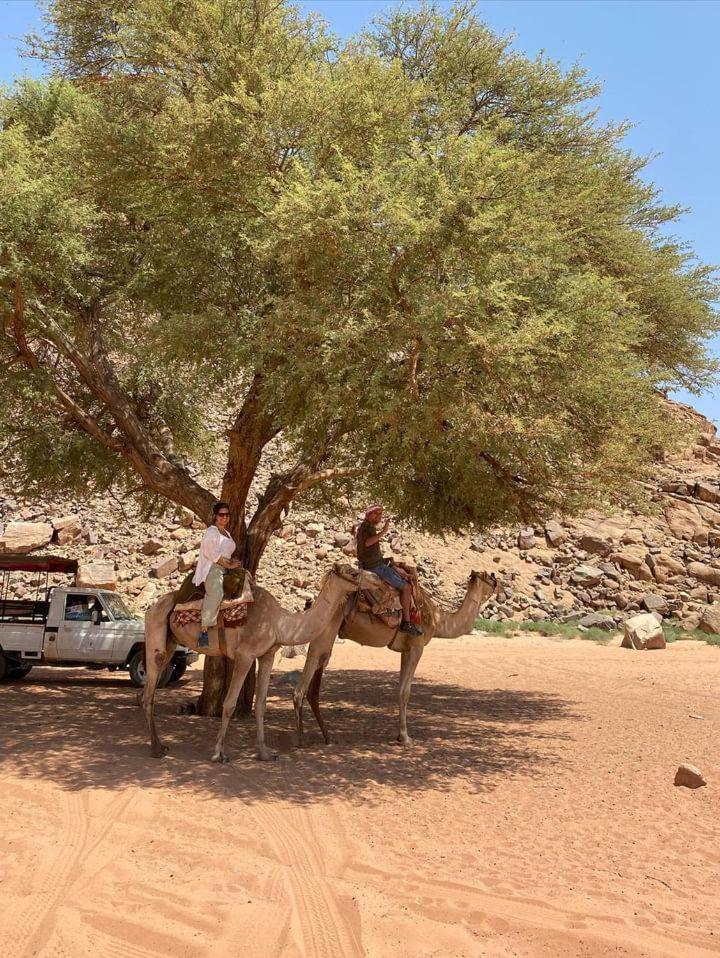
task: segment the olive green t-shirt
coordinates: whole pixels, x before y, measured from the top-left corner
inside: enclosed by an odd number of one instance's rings
[[[366,539],[377,534],[376,526],[367,520],[361,523],[357,533],[357,557],[359,565],[362,569],[370,569],[383,563],[383,558],[379,541],[371,546],[365,546]]]

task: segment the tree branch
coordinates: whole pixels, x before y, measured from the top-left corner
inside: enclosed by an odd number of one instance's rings
[[[44,333],[52,343],[74,366],[85,384],[110,412],[124,441],[111,439],[112,448],[126,457],[150,489],[187,508],[204,520],[208,520],[214,498],[212,494],[193,479],[182,466],[168,458],[147,433],[119,383],[102,341],[96,315],[92,309],[85,308],[82,317],[89,329],[89,359],[85,356],[41,303],[33,299],[32,304],[42,318]],[[76,420],[90,435],[107,445],[107,437],[100,440],[99,427],[52,379],[53,388]]]
[[[240,556],[244,553],[247,530],[245,511],[246,500],[265,446],[280,431],[273,424],[271,416],[263,410],[261,400],[263,376],[256,372],[241,406],[229,431],[229,444],[227,465],[223,480],[221,498],[231,504],[231,533],[237,544]]]

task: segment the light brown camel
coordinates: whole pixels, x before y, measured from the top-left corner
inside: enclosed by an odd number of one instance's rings
[[[413,677],[425,647],[433,637],[455,638],[471,632],[481,606],[494,594],[498,586],[497,578],[491,573],[473,571],[470,575],[466,594],[460,608],[451,613],[439,608],[425,591],[420,588],[418,604],[422,614],[422,635],[415,637],[398,633],[393,645],[401,654],[399,689],[399,733],[396,741],[407,746],[412,742],[407,730],[407,709]],[[322,636],[318,635],[310,644],[303,673],[293,693],[298,743],[302,745],[303,727],[303,705],[306,694],[326,744],[331,742],[318,704],[323,673],[329,661],[336,637],[327,630]],[[341,625],[340,636],[364,646],[377,647],[387,646],[394,632],[367,613],[357,613]]]
[[[225,629],[225,643],[228,658],[234,662],[231,678],[223,704],[222,722],[212,759],[216,762],[228,762],[224,749],[225,736],[247,673],[255,659],[259,660],[256,690],[256,713],[258,756],[262,761],[277,757],[266,747],[264,731],[264,714],[270,676],[276,651],[282,645],[302,645],[319,638],[335,637],[344,615],[348,597],[360,588],[367,573],[356,573],[352,579],[341,576],[331,569],[325,578],[316,600],[307,612],[291,613],[285,610],[268,591],[253,585],[254,602],[248,606],[248,618],[241,627]],[[200,623],[180,627],[168,624],[170,615],[178,593],[171,593],[158,600],[148,611],[145,618],[146,664],[147,679],[141,700],[150,735],[152,756],[161,757],[168,751],[158,736],[154,715],[155,694],[159,680],[178,644],[212,655],[221,655],[216,629],[210,630],[210,648],[199,650]]]

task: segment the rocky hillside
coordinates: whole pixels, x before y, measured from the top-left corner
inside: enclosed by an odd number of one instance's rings
[[[681,453],[664,456],[646,490],[648,515],[589,513],[578,520],[554,519],[543,527],[493,530],[480,536],[429,537],[397,523],[387,549],[397,558],[414,559],[426,587],[443,602],[455,602],[471,568],[494,570],[502,580],[502,589],[484,612],[490,618],[578,620],[582,625],[614,626],[637,609],[653,610],[686,626],[720,633],[720,444],[714,426],[689,407],[668,403],[669,412],[686,420],[692,443]],[[109,496],[82,501],[24,502],[0,495],[0,552],[40,550],[70,556],[80,560],[79,582],[117,589],[140,612],[160,593],[176,586],[195,562],[202,527],[190,516],[182,514],[147,522],[130,503]],[[344,516],[334,519],[296,507],[269,547],[257,578],[289,608],[301,608],[330,563],[342,557],[356,514],[350,502],[343,502]],[[14,595],[32,594],[32,576],[15,577]],[[259,475],[259,484],[263,486],[268,474]]]

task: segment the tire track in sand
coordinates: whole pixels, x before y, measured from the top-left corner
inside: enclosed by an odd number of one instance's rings
[[[272,847],[283,870],[291,911],[291,924],[299,933],[304,953],[315,958],[363,958],[364,952],[353,923],[347,914],[347,907],[340,902],[326,870],[324,857],[309,812],[284,803],[270,808],[253,805],[247,807]]]
[[[57,851],[50,861],[43,865],[35,876],[29,902],[13,914],[13,923],[6,936],[6,958],[24,958],[38,954],[53,932],[57,907],[79,877],[83,862],[105,839],[132,798],[134,793],[130,792],[118,796],[104,811],[102,820],[94,828],[90,818],[88,796],[75,792],[61,792],[62,818],[60,829],[62,840]],[[111,848],[108,852],[108,860],[113,857]]]

